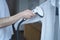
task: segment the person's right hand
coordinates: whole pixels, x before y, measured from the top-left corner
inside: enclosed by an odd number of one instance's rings
[[[34,17],[36,15],[30,10],[26,10],[22,12],[22,14],[23,18],[28,19]]]

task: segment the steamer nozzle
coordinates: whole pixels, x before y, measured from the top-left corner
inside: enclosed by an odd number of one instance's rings
[[[41,7],[37,6],[36,8],[32,10],[33,12],[34,13],[41,17],[45,16],[44,15],[43,10],[42,11]]]

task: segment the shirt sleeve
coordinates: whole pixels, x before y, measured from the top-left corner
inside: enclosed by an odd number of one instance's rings
[[[0,0],[0,18],[6,17],[10,16],[10,15],[7,3],[6,4],[6,0]]]

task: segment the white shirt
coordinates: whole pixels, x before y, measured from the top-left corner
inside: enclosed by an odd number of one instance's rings
[[[47,1],[43,3],[40,5],[40,7],[43,11],[44,15],[44,16],[45,17],[41,18],[37,16],[34,18],[27,20],[21,24],[34,23],[32,22],[37,22],[41,21],[42,23],[42,29],[41,36],[41,40],[54,40],[54,33],[55,21],[55,8],[51,3],[50,1]]]
[[[0,40],[9,40],[11,38],[12,32],[12,26],[7,26],[9,27],[1,28],[0,29]],[[6,5],[6,0],[0,0],[0,18],[2,18],[10,16],[9,10],[7,4]]]

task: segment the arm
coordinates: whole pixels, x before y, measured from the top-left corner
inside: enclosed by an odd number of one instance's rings
[[[4,18],[0,18],[0,27],[3,27],[8,26],[18,21],[19,19],[24,18],[30,18],[35,15],[29,10],[27,10],[22,12],[21,12],[13,16]]]
[[[0,27],[2,27],[10,25],[14,23],[20,19],[21,17],[22,19],[22,16],[17,14],[18,15],[16,15],[9,17],[4,18],[0,18]]]

